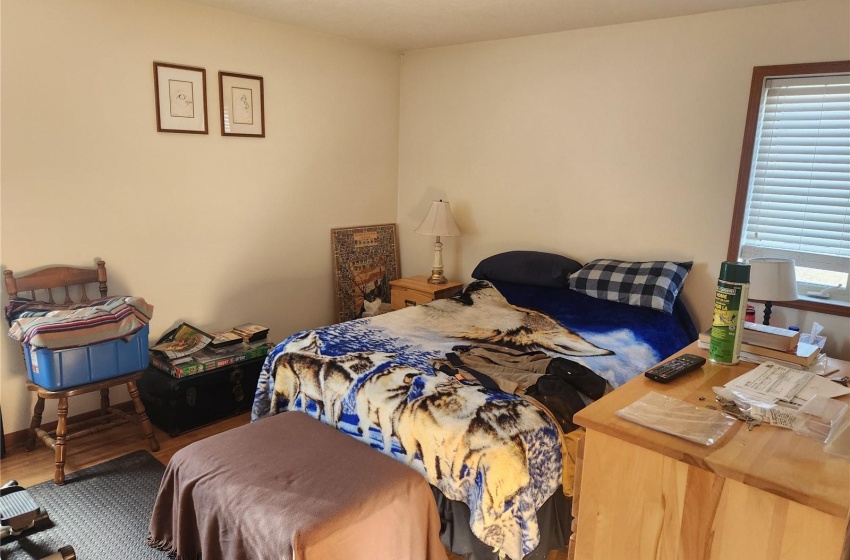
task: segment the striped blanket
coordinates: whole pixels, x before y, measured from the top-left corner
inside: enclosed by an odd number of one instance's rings
[[[154,308],[142,298],[127,296],[114,296],[75,304],[53,304],[21,298],[13,298],[5,310],[7,320],[10,324],[9,337],[29,346],[54,350],[77,347],[120,339],[127,339],[140,330],[148,323]]]

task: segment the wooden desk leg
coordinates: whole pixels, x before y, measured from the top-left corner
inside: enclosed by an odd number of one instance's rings
[[[159,444],[155,437],[152,425],[147,415],[143,404],[140,399],[138,390],[134,381],[127,382],[127,385],[129,394],[134,404],[134,410],[139,419],[142,430],[144,434],[148,439],[151,450],[155,452],[160,449]]]
[[[54,482],[58,485],[64,484],[65,480],[64,466],[65,462],[65,443],[67,431],[68,397],[64,396],[59,398],[58,409],[58,419],[56,431],[56,438],[54,444],[55,465]]]
[[[31,451],[35,448],[36,440],[36,430],[40,428],[45,404],[45,399],[41,397],[38,397],[34,409],[33,415],[31,422],[25,447],[26,451]]]

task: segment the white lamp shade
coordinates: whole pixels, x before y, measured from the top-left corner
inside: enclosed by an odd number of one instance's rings
[[[450,209],[449,202],[445,201],[433,201],[427,215],[415,230],[416,233],[434,236],[461,236],[461,231],[454,220]]]
[[[797,285],[794,260],[790,259],[764,258],[754,258],[749,261],[750,269],[750,277],[749,298],[759,300],[775,302],[780,301],[792,301],[798,299]]]

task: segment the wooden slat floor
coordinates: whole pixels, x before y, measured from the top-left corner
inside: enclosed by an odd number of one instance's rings
[[[128,423],[109,430],[93,434],[70,441],[66,447],[66,475],[137,450],[150,450],[138,427],[133,423]],[[25,488],[52,479],[54,470],[53,452],[39,441],[35,449],[28,453],[21,444],[7,449],[7,456],[0,461],[0,485],[14,479]],[[246,413],[172,437],[155,427],[155,433],[160,445],[160,451],[151,453],[165,465],[179,449],[194,442],[224,431],[246,424],[250,421],[250,413]],[[547,560],[566,560],[566,552],[554,551],[547,556]],[[462,558],[447,551],[449,560],[463,560]]]
[[[133,423],[127,423],[115,428],[75,439],[66,444],[66,474],[95,465],[137,450],[150,450],[137,425]],[[52,450],[47,448],[40,440],[33,451],[27,453],[22,444],[7,448],[7,456],[0,461],[0,484],[15,479],[23,486],[27,487],[53,478],[54,467]],[[155,434],[160,446],[160,451],[151,453],[165,465],[179,449],[191,443],[229,429],[246,424],[250,421],[250,412],[242,414],[171,438],[161,430],[155,427]]]

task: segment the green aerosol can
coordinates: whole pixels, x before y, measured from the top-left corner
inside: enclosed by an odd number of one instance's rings
[[[712,326],[708,356],[710,361],[721,364],[735,364],[739,362],[740,350],[748,298],[750,275],[750,266],[746,264],[726,261],[722,263],[715,298]]]

